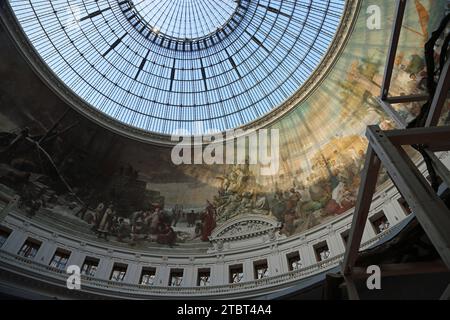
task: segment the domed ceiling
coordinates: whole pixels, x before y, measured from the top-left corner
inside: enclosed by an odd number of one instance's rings
[[[44,60],[54,73],[52,81],[61,80],[86,102],[88,110],[100,110],[97,118],[108,115],[123,123],[159,134],[168,134],[179,125],[191,131],[197,119],[201,124],[200,131],[212,129],[224,130],[250,123],[267,113],[270,121],[264,123],[264,128],[280,130],[280,164],[277,173],[267,176],[260,175],[259,165],[176,165],[171,163],[171,148],[143,143],[112,133],[78,115],[59,120],[64,109],[60,101],[21,64],[4,36],[0,42],[6,63],[0,67],[0,77],[12,79],[0,87],[1,104],[15,107],[0,109],[0,124],[12,142],[26,126],[32,136],[41,137],[55,125],[64,133],[41,145],[52,157],[59,173],[72,188],[70,193],[53,170],[48,172],[38,161],[42,155],[29,147],[13,153],[1,149],[0,192],[22,192],[24,186],[3,173],[12,171],[19,176],[29,170],[39,181],[30,185],[47,186],[43,194],[51,200],[33,218],[97,242],[93,217],[111,204],[115,216],[123,218],[123,226],[114,225],[109,242],[117,245],[152,250],[167,250],[204,250],[209,246],[208,237],[215,228],[240,217],[259,215],[282,224],[280,232],[289,237],[296,237],[351,210],[355,203],[367,142],[364,135],[367,124],[379,124],[384,128],[392,128],[393,124],[378,106],[375,97],[379,95],[395,4],[392,0],[360,1],[221,1],[199,0],[153,1],[69,1],[10,0],[12,25],[18,21],[23,30],[10,28],[27,58],[40,74],[49,77],[40,61]],[[391,88],[392,95],[422,93],[424,72],[423,44],[442,16],[445,1],[416,0],[408,2]],[[382,17],[381,29],[369,29],[367,22],[373,11],[367,9],[372,5],[379,6]],[[403,117],[409,121],[420,110],[420,103],[410,103],[396,106]],[[152,227],[157,215],[162,229]],[[333,35],[344,26],[348,33]],[[336,39],[341,39],[340,46],[334,47]],[[83,111],[82,103],[73,106]],[[330,68],[320,69],[325,62]]]
[[[126,125],[154,133],[169,135],[181,129],[194,134],[231,129],[253,122],[276,108],[298,91],[320,64],[334,38],[346,5],[346,0],[287,1],[276,0],[266,1],[234,0],[137,0],[133,1],[101,0],[66,1],[12,0],[10,4],[25,33],[43,60],[60,79],[90,107]]]

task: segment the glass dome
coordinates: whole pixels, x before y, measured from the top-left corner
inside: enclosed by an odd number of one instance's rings
[[[164,37],[182,41],[191,41],[207,37],[217,32],[223,32],[223,29],[236,22],[243,16],[245,7],[239,7],[239,2],[232,0],[223,0],[219,1],[211,0],[168,0],[164,1],[140,0],[131,3],[133,9],[132,13],[139,17],[143,23],[148,24],[149,30]]]
[[[257,0],[117,0],[79,0],[75,1],[55,0],[8,0],[25,33],[42,59],[63,83],[92,108],[128,126],[167,136],[180,129],[196,134],[214,131],[222,131],[249,124],[274,110],[298,91],[320,64],[334,38],[346,4],[346,0]]]

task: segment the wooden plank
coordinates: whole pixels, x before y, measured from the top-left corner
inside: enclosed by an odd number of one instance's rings
[[[391,104],[385,101],[384,101],[379,97],[376,98],[376,99],[382,108],[394,121],[399,129],[403,129],[407,127],[407,123],[406,122],[398,113],[392,106]]]
[[[407,95],[401,96],[387,97],[383,100],[386,102],[392,104],[408,103],[413,102],[427,101],[429,98],[429,96],[428,95],[418,94],[416,95]]]
[[[406,6],[406,0],[396,0],[396,6],[395,19],[393,23],[391,35],[390,40],[390,45],[384,72],[384,76],[382,84],[381,93],[381,97],[383,101],[388,97],[392,76],[395,59],[399,41],[402,24]]]
[[[424,127],[432,127],[438,125],[439,120],[442,113],[442,110],[446,102],[449,90],[450,90],[450,74],[449,70],[450,66],[450,59],[448,59],[443,69],[439,79],[435,94],[432,101],[427,119]]]
[[[366,155],[366,159],[363,172],[362,173],[361,183],[353,217],[352,225],[349,236],[349,239],[347,243],[342,272],[344,275],[349,274],[356,261],[368,215],[375,190],[378,175],[380,167],[380,162],[370,145],[369,146]]]
[[[430,150],[442,149],[444,150],[450,150],[450,130],[450,126],[443,126],[439,127],[419,128],[414,128],[402,130],[400,129],[396,130],[384,131],[383,134],[388,137],[391,143],[398,146],[401,145],[408,145],[419,144],[424,145],[430,148]],[[442,148],[449,147],[448,149],[444,149]]]
[[[435,247],[445,264],[450,268],[450,211],[443,202],[436,194],[408,156],[402,148],[396,146],[391,142],[389,137],[377,126],[369,126],[366,133],[372,147],[388,172],[394,183],[416,216],[419,222]]]

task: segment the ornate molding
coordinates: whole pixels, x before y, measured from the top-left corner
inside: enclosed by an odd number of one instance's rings
[[[108,296],[144,298],[161,297],[209,297],[213,296],[220,297],[231,294],[252,294],[257,291],[261,292],[283,286],[289,286],[300,280],[322,272],[339,264],[343,258],[343,253],[335,252],[336,255],[322,262],[304,266],[297,270],[275,274],[267,278],[235,284],[220,284],[203,287],[167,287],[162,285],[162,277],[158,280],[160,285],[150,286],[143,286],[130,279],[125,282],[117,282],[91,277],[83,276],[83,290]],[[65,284],[67,277],[65,271],[53,268],[41,262],[19,256],[14,252],[10,252],[0,248],[0,264],[3,268],[11,270],[26,277],[31,277],[46,283],[57,284]],[[254,230],[248,233],[256,234],[266,229],[274,229],[280,225],[268,216],[247,216],[226,223],[217,230],[213,236],[232,237],[237,237],[241,234],[246,234],[245,230]],[[108,249],[114,254],[105,255],[96,250],[91,252],[88,247],[73,248],[73,252],[82,252],[90,256],[97,257],[103,261],[133,263],[140,265],[156,265],[158,270],[176,267],[185,268],[187,264],[179,258],[175,261],[166,255],[158,257],[161,261],[150,263],[144,258],[142,262],[137,257],[140,253],[130,252],[126,257],[121,254],[116,257],[114,250]],[[215,252],[209,255],[211,263],[215,262],[220,265],[238,263],[256,258],[242,259],[242,254],[234,252]],[[398,223],[375,237],[360,244],[363,250],[374,245],[385,236],[394,235],[403,230],[405,224]],[[280,258],[285,258],[286,249],[277,250],[283,241],[275,241],[264,244],[270,247],[272,253],[265,252],[261,254],[252,248],[252,252],[260,257],[269,257],[269,255],[275,255]],[[254,219],[264,227],[248,228],[240,229],[240,232],[232,231],[234,226],[242,226],[240,222],[247,221],[251,223]],[[307,236],[302,234],[301,239],[306,241],[302,244],[289,243],[289,251],[300,250],[307,245]],[[43,242],[51,241],[51,233],[44,237],[32,231],[26,234]],[[206,265],[204,259],[195,259],[191,263],[193,268],[202,268]],[[253,240],[258,240],[264,239],[264,235],[253,238],[246,238],[242,243],[247,244]],[[21,225],[19,218],[17,224],[7,223],[14,231]],[[76,242],[70,237],[60,237],[64,241]],[[219,267],[215,272],[223,273],[223,268]],[[311,239],[310,244],[316,243],[317,239]],[[350,220],[344,228],[350,228]],[[63,246],[71,247],[62,242]],[[32,225],[39,229],[39,225]],[[230,256],[232,259],[223,259]],[[103,245],[100,250],[105,250]]]
[[[261,242],[273,242],[283,237],[279,233],[282,224],[271,217],[258,215],[248,215],[246,216],[240,217],[228,221],[224,224],[215,229],[209,239],[213,246],[213,251],[221,251],[227,248],[231,242],[238,242],[256,238],[261,240]]]

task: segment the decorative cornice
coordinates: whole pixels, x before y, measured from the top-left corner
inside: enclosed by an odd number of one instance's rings
[[[248,215],[246,216],[240,217],[228,221],[224,224],[215,229],[210,238],[210,242],[227,241],[234,241],[247,239],[261,236],[281,228],[281,223],[271,218],[257,215]]]
[[[256,292],[272,291],[284,287],[288,287],[302,279],[316,275],[339,265],[345,255],[341,253],[323,261],[289,272],[273,275],[269,277],[257,280],[247,281],[235,284],[229,284],[213,285],[205,287],[178,287],[156,286],[143,286],[135,283],[125,282],[116,282],[88,276],[82,276],[82,292],[87,293],[92,293],[104,296],[116,296],[124,298],[177,297],[217,297],[229,294],[256,294]],[[34,260],[0,249],[0,268],[17,274],[21,276],[31,278],[54,285],[65,286],[67,278],[66,272]],[[406,224],[397,224],[360,245],[363,250],[373,246],[377,241],[389,235],[396,235],[404,228]],[[136,260],[109,256],[101,259],[118,262],[131,262]],[[162,259],[165,263],[158,266],[166,269],[168,265],[177,266],[169,261],[165,255]],[[215,254],[219,264],[223,262],[223,253]],[[236,259],[227,263],[233,262],[240,263],[241,260]],[[277,247],[276,243],[271,247],[275,251]],[[196,267],[204,266],[199,263]],[[93,252],[92,256],[99,256]],[[186,265],[181,263],[180,268]],[[281,250],[280,255],[284,254]]]

